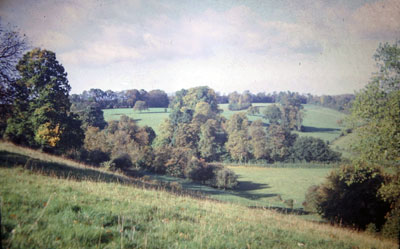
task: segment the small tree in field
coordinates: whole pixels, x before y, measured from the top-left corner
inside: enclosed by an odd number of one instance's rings
[[[137,101],[136,102],[133,108],[135,110],[133,111],[138,111],[142,112],[144,110],[148,110],[148,107],[145,101],[139,101],[141,100]]]

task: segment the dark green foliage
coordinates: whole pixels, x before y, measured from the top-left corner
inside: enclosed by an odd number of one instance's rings
[[[379,46],[375,55],[375,58],[379,67],[379,71],[375,74],[370,83],[357,94],[352,108],[351,119],[353,127],[357,135],[357,139],[352,146],[359,155],[361,160],[370,162],[385,166],[398,164],[398,160],[400,157],[400,82],[400,40],[392,45],[386,44]]]
[[[102,110],[98,104],[93,103],[88,106],[87,106],[85,110],[79,113],[80,117],[82,121],[82,127],[86,130],[88,126],[97,127],[100,129],[104,129],[104,128],[107,124],[104,119],[104,115]]]
[[[215,187],[225,189],[233,189],[238,184],[237,179],[238,178],[236,174],[231,170],[226,168],[217,168],[216,172],[215,173],[215,178],[213,184]]]
[[[333,223],[365,229],[367,225],[371,223],[375,224],[379,230],[385,222],[385,216],[390,209],[390,205],[379,197],[378,191],[384,182],[384,176],[380,168],[376,167],[358,166],[342,166],[341,168],[333,172],[328,176],[326,181],[319,187],[318,206],[318,212],[325,218]]]
[[[5,137],[14,142],[24,144],[33,147],[39,147],[47,151],[60,152],[64,152],[68,149],[73,148],[78,148],[82,145],[83,139],[83,132],[80,127],[81,124],[76,115],[70,112],[70,104],[68,96],[70,89],[67,78],[67,74],[61,64],[57,61],[54,53],[46,50],[34,49],[24,55],[18,64],[17,68],[21,77],[16,84],[16,97],[14,101],[14,108],[12,117],[8,119]]]
[[[131,159],[131,157],[127,154],[122,154],[117,157],[111,160],[110,167],[111,170],[123,170],[131,168],[133,165]]]
[[[284,161],[289,158],[290,154],[291,147],[297,138],[297,134],[291,134],[290,130],[280,125],[270,125],[267,130],[268,144],[268,148],[270,152],[270,158],[274,161]]]
[[[191,157],[193,158],[189,161],[184,173],[186,178],[187,178],[191,179],[195,181],[199,181],[203,183],[207,180],[212,179],[214,176],[214,167],[212,167],[212,165],[207,164],[204,160],[200,160],[194,157]]]
[[[150,90],[152,91],[148,92],[147,97],[145,100],[149,107],[168,107],[169,103],[169,100],[167,95],[164,91],[160,90],[156,89],[158,90]]]
[[[400,234],[400,209],[398,208],[393,208],[386,216],[386,221],[381,230],[382,235],[388,238],[397,239],[399,242]]]
[[[305,201],[302,203],[304,207],[304,210],[308,212],[316,213],[318,210],[319,190],[320,186],[314,185],[313,185],[308,188],[306,193],[305,196]]]
[[[263,114],[264,118],[268,120],[270,124],[280,124],[282,120],[282,114],[281,110],[278,106],[274,104],[275,105],[271,105],[264,109]]]
[[[308,137],[298,137],[292,146],[291,157],[296,161],[302,161],[311,162],[315,161],[320,162],[334,162],[340,160],[340,153],[332,151],[326,143],[322,140],[318,138]]]
[[[193,156],[193,155],[190,149],[182,147],[176,147],[171,149],[171,153],[170,156],[165,165],[166,169],[166,173],[169,175],[177,177],[185,177],[185,172],[189,162]]]
[[[263,124],[261,120],[255,120],[250,126],[249,131],[250,139],[249,143],[251,148],[251,152],[253,156],[256,160],[265,159],[263,160],[268,160],[270,155],[270,152],[267,145],[268,142],[265,130],[263,126]]]
[[[400,171],[398,168],[396,174],[391,176],[387,178],[385,184],[380,188],[379,193],[382,198],[390,204],[391,210],[386,216],[386,222],[382,229],[382,234],[387,237],[392,238],[397,238],[400,243]]]
[[[122,154],[126,154],[130,156],[133,165],[137,168],[144,168],[151,167],[154,157],[152,148],[150,146],[155,138],[155,134],[152,128],[147,126],[141,127],[137,126],[134,120],[131,119],[126,116],[122,116],[120,120],[110,122],[106,128],[102,130],[96,127],[89,126],[86,132],[84,147],[88,152],[88,154],[94,153],[94,155],[103,156],[94,158],[88,157],[89,164],[96,164],[100,162],[100,158],[105,159],[106,155],[112,158],[117,158]],[[90,159],[96,159],[93,161]]]
[[[288,128],[291,130],[295,130],[300,131],[302,128],[303,114],[302,110],[303,108],[300,96],[297,94],[288,94],[283,96],[283,97],[280,101],[282,106],[281,125],[282,125],[286,128]]]
[[[219,128],[220,126],[218,122],[214,119],[208,119],[200,128],[200,132],[198,146],[199,153],[201,158],[203,158],[207,161],[215,161],[219,159],[222,154],[223,145],[225,141],[224,136],[223,138],[224,133],[220,132]]]

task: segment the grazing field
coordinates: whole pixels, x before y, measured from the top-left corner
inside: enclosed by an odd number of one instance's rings
[[[0,179],[2,242],[5,248],[299,248],[396,248],[396,242],[374,237],[366,233],[344,229],[314,222],[305,221],[292,215],[284,215],[271,210],[250,208],[232,203],[224,203],[177,194],[161,189],[157,190],[137,185],[132,185],[130,181],[122,182],[123,177],[110,173],[108,178],[100,177],[106,173],[93,168],[100,176],[96,179],[83,177],[89,168],[64,159],[57,161],[56,157],[48,157],[52,165],[46,165],[47,159],[46,154],[21,149],[23,155],[0,149]],[[43,158],[36,162],[44,167],[36,172],[22,160],[29,154],[36,158]],[[56,173],[61,168],[71,169],[68,175]],[[52,169],[54,174],[45,171],[47,167],[57,166]]]
[[[319,106],[311,105],[304,105],[304,109],[305,115],[303,123],[304,128],[304,132],[296,132],[301,136],[311,136],[320,138],[326,141],[332,142],[340,136],[342,127],[337,121],[344,119],[347,115],[335,110]],[[158,133],[161,122],[169,116],[168,109],[166,113],[164,108],[149,108],[149,111],[137,112],[133,111],[133,108],[124,108],[120,109],[103,109],[105,121],[118,120],[122,115],[126,115],[137,121],[139,125],[147,125],[151,127]],[[227,104],[221,104],[219,108],[223,110],[223,117],[230,118],[234,113],[241,112],[239,111],[230,111]],[[249,116],[249,120],[253,121],[258,119],[262,119],[261,115]],[[272,104],[266,103],[258,103],[253,106],[267,106]]]
[[[297,210],[301,209],[305,194],[307,190],[311,185],[315,185],[321,183],[332,169],[330,168],[272,168],[260,167],[238,166],[229,166],[239,177],[238,179],[239,183],[237,187],[233,190],[221,190],[206,186],[197,184],[187,180],[166,176],[154,175],[150,175],[152,179],[167,182],[179,182],[184,189],[191,190],[200,191],[215,199],[227,202],[231,202],[247,206],[251,206],[271,208],[277,207],[280,208],[288,208],[284,201],[292,198],[294,202],[293,208]]]
[[[158,134],[159,130],[159,126],[163,121],[165,119],[169,117],[169,109],[161,108],[149,108],[149,110],[144,111],[140,112],[138,111],[134,111],[133,108],[122,108],[118,109],[103,109],[104,114],[104,118],[107,122],[113,120],[119,120],[122,115],[125,115],[137,121],[140,126],[146,125],[152,127],[154,131]]]

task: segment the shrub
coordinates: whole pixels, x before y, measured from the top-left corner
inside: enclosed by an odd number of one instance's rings
[[[185,170],[185,177],[191,179],[195,181],[199,181],[203,183],[204,183],[208,180],[212,179],[214,176],[214,167],[211,165],[206,163],[205,160],[201,159],[197,159],[196,157],[192,157],[192,158],[189,162]]]
[[[393,208],[390,213],[388,213],[386,217],[386,221],[381,230],[383,236],[394,239],[400,239],[400,209],[398,208]]]
[[[237,186],[238,182],[237,181],[237,176],[232,170],[225,168],[218,168],[216,169],[215,178],[213,182],[213,185],[218,188],[227,189],[232,189]]]
[[[314,161],[323,162],[334,162],[340,160],[340,153],[334,151],[330,149],[327,143],[322,140],[318,138],[308,137],[298,137],[292,146],[291,157],[296,161],[303,161],[310,162]]]
[[[110,169],[113,170],[122,170],[127,169],[133,166],[130,156],[127,154],[121,154],[121,155],[111,160],[110,165]]]
[[[98,166],[102,163],[106,161],[110,160],[110,158],[108,154],[100,150],[95,150],[91,151],[88,151],[87,154],[86,162],[89,164]]]
[[[358,228],[365,229],[368,224],[372,223],[376,225],[377,229],[381,228],[385,221],[385,215],[390,209],[389,203],[383,201],[378,195],[378,191],[384,182],[384,176],[380,168],[374,167],[358,166],[343,166],[337,170],[333,171],[327,178],[325,182],[321,185],[318,194],[318,212],[325,218],[329,220],[333,223],[341,224]]]
[[[308,212],[313,212],[313,213],[317,212],[318,204],[318,198],[319,194],[318,192],[320,187],[316,185],[313,185],[308,188],[308,189],[305,196],[305,201],[303,202],[304,210]]]
[[[192,153],[190,149],[182,147],[178,147],[176,148],[172,148],[171,151],[170,156],[165,165],[166,167],[166,173],[169,175],[177,177],[185,177],[185,170],[191,157],[192,157]]]

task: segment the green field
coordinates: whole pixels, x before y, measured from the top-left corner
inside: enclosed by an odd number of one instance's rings
[[[218,202],[177,192],[173,193],[162,187],[158,189],[154,186],[154,181],[129,178],[78,164],[72,161],[17,147],[10,144],[0,143],[0,185],[2,228],[4,248],[300,248],[397,248],[396,242],[375,237],[369,234],[304,220],[292,215],[285,215],[264,208],[249,208],[239,204]],[[279,169],[265,171],[259,170],[259,183],[266,178],[273,182]],[[256,179],[256,175],[249,175],[245,168],[239,167],[234,169],[241,175],[241,180]],[[302,173],[285,171],[287,178],[283,183]],[[271,184],[277,189],[287,188],[276,185],[282,177]],[[294,187],[302,183],[294,182]],[[32,161],[30,158],[41,159]]]
[[[305,168],[271,168],[259,167],[237,166],[229,166],[239,177],[238,179],[239,183],[237,187],[233,190],[219,190],[208,186],[200,185],[188,180],[161,175],[150,175],[152,179],[167,182],[178,182],[182,185],[184,189],[200,191],[215,199],[228,202],[231,202],[247,206],[253,206],[271,208],[275,207],[286,208],[282,200],[294,199],[294,209],[301,209],[305,194],[308,188],[312,185],[321,183],[332,169],[330,168],[315,168],[311,169]]]
[[[324,107],[312,105],[304,105],[304,109],[305,115],[303,123],[304,128],[304,132],[297,132],[301,136],[311,136],[320,138],[326,141],[332,142],[340,136],[343,126],[339,125],[337,121],[345,118],[346,114]],[[137,121],[139,125],[147,125],[153,128],[157,134],[159,130],[159,126],[164,119],[168,118],[169,114],[164,108],[151,108],[147,111],[139,112],[134,112],[132,108],[125,108],[121,109],[103,109],[105,121],[115,120],[119,120],[120,116],[125,115]],[[223,110],[222,115],[227,118],[230,118],[234,113],[241,112],[239,111],[230,111],[227,104],[221,104],[219,108]],[[263,119],[258,115],[256,116],[249,116],[249,120],[252,121],[259,119]],[[254,106],[267,106],[272,104],[264,104],[254,104]]]
[[[118,109],[103,109],[104,115],[104,119],[107,121],[115,120],[119,120],[122,115],[125,115],[137,121],[140,126],[146,125],[152,127],[156,134],[159,132],[159,126],[163,121],[169,117],[169,110],[164,108],[149,108],[149,110],[141,112],[135,111],[131,108],[122,108]]]

